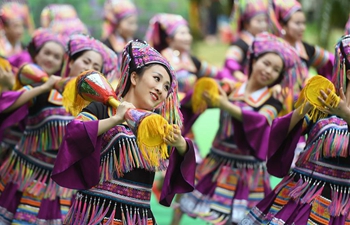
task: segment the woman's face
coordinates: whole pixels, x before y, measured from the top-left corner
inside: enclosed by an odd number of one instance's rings
[[[50,75],[54,74],[61,69],[62,64],[65,52],[65,51],[62,45],[58,43],[53,41],[50,41],[45,43],[34,58],[35,63],[41,67],[46,73]]]
[[[190,51],[192,42],[192,36],[190,32],[189,27],[184,25],[180,25],[176,30],[174,35],[170,40],[169,46],[173,49],[181,52]]]
[[[295,42],[297,41],[301,41],[303,37],[304,32],[306,28],[306,19],[304,13],[300,11],[298,11],[293,14],[285,26],[283,26],[283,28],[285,31],[286,32],[285,37],[287,39],[289,39]]]
[[[118,33],[124,38],[127,39],[132,39],[134,36],[138,28],[137,20],[137,16],[136,15],[132,15],[122,19],[119,24],[117,28]]]
[[[85,71],[90,70],[100,71],[101,72],[103,64],[103,59],[100,53],[97,52],[93,50],[90,50],[86,51],[79,57],[73,61],[70,61],[69,64],[70,70],[69,77],[75,77]]]
[[[283,62],[282,58],[278,55],[274,53],[266,53],[255,61],[253,63],[252,67],[252,71],[250,79],[252,79],[256,82],[262,87],[269,86],[273,84],[278,78],[280,74],[283,69]]]
[[[13,41],[15,42],[20,40],[22,38],[24,31],[24,27],[23,20],[19,19],[9,19],[4,27],[5,34],[8,40]]]
[[[138,108],[148,110],[152,110],[162,102],[166,99],[169,90],[171,86],[169,74],[163,66],[155,64],[145,70],[143,75],[140,76],[135,73],[132,74],[131,81],[134,86],[134,94],[135,94],[134,98],[136,102],[134,102],[135,107]]]
[[[246,30],[254,36],[262,32],[267,31],[268,25],[267,21],[267,17],[266,15],[261,13],[255,16],[250,19],[248,24],[246,28]]]

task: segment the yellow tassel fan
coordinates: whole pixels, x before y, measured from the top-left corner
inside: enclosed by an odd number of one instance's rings
[[[191,99],[192,103],[192,109],[194,113],[201,113],[207,108],[207,104],[205,100],[203,99],[202,95],[204,91],[208,92],[210,97],[210,99],[214,106],[217,105],[217,98],[219,95],[219,91],[217,82],[212,78],[207,77],[203,77],[198,80],[195,84],[193,94]]]
[[[302,90],[298,99],[295,105],[295,107],[303,106],[301,110],[301,113],[307,101],[314,107],[309,113],[310,117],[314,122],[321,118],[325,118],[328,114],[324,110],[324,106],[318,98],[321,94],[320,91],[322,90],[326,93],[328,93],[328,88],[331,92],[325,101],[330,107],[337,107],[341,99],[336,95],[335,90],[333,83],[324,77],[320,75],[316,75],[310,79]]]

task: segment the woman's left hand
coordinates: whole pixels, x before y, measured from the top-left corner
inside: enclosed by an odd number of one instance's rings
[[[340,91],[340,99],[339,103],[336,107],[332,107],[332,106],[326,103],[326,100],[331,93],[331,90],[329,89],[328,88],[326,92],[322,90],[320,92],[320,96],[317,98],[320,100],[324,107],[323,112],[333,115],[336,115],[346,120],[349,116],[350,118],[350,104],[343,91],[343,89],[341,86]]]
[[[178,125],[172,125],[172,127],[167,135],[164,139],[165,143],[169,146],[175,147],[180,154],[182,155],[186,152],[187,148],[187,143],[183,136],[181,134],[181,130]]]

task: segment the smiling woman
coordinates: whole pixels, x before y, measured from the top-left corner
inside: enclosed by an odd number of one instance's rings
[[[121,103],[116,109],[95,102],[84,108],[77,118],[70,123],[66,135],[60,148],[52,177],[59,185],[70,188],[79,189],[75,203],[70,209],[65,224],[140,224],[144,225],[157,224],[150,208],[151,189],[155,176],[155,172],[167,170],[167,174],[160,202],[164,206],[169,206],[175,194],[193,191],[195,163],[193,145],[191,141],[181,136],[180,130],[182,122],[177,99],[177,84],[175,73],[167,62],[158,52],[143,41],[131,41],[126,46],[123,52],[122,65],[121,71],[122,75],[116,91],[118,99]],[[168,147],[170,158],[165,158],[159,148],[148,152],[141,151],[137,143],[135,135],[125,121],[125,113],[134,107],[145,110],[154,110],[160,113],[171,124],[173,128],[164,139]],[[89,207],[83,208],[82,204]],[[94,212],[104,212],[99,214]]]
[[[266,170],[265,161],[267,157],[268,145],[266,141],[269,135],[271,121],[277,116],[282,107],[282,103],[273,96],[271,87],[277,84],[281,85],[283,89],[287,87],[290,88],[295,80],[294,74],[298,72],[297,68],[301,63],[296,52],[283,40],[267,33],[257,34],[249,52],[248,69],[248,80],[243,83],[233,83],[231,92],[228,96],[219,86],[220,94],[213,104],[207,91],[203,93],[203,97],[209,106],[220,108],[220,124],[209,153],[203,161],[198,166],[196,172],[197,183],[194,191],[183,196],[180,201],[180,207],[182,211],[193,217],[197,217],[215,224],[238,223],[250,208],[254,207],[265,195],[271,191],[269,177]]]

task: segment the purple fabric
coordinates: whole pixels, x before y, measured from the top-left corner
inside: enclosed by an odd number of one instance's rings
[[[41,203],[37,218],[39,219],[48,220],[53,220],[62,219],[61,211],[60,206],[60,201],[58,197],[57,196],[54,200],[44,199],[41,200]]]
[[[294,156],[294,152],[301,135],[302,131],[302,120],[291,130],[288,135],[288,131],[292,116],[293,112],[292,112],[284,116],[274,119],[271,128],[269,143],[268,149],[269,149],[268,155],[267,168],[268,172],[272,175],[278,177],[283,177],[288,174]]]
[[[242,110],[242,117],[243,121],[241,122],[237,120],[233,119],[234,133],[234,140],[237,145],[239,149],[249,149],[253,151],[252,154],[257,158],[265,162],[267,158],[268,143],[267,141],[269,137],[270,130],[270,126],[266,117],[259,113],[254,111],[246,110]]]
[[[291,199],[290,199],[287,204],[282,207],[282,209],[277,212],[275,216],[280,219],[284,221],[286,221],[290,218],[296,218],[292,216],[293,213],[298,212],[299,203]]]
[[[330,219],[329,224],[336,225],[343,225],[345,224],[345,220],[346,220],[345,216],[341,215],[338,217],[332,217],[331,215]]]
[[[213,179],[213,173],[208,173],[201,178],[196,185],[196,189],[204,195],[211,196],[213,196],[214,193],[217,185],[217,181]]]
[[[66,128],[66,134],[60,147],[59,150],[52,174],[52,179],[61,186],[73,189],[88,189],[98,184],[99,180],[100,154],[101,144],[101,136],[97,137],[98,127],[98,121],[89,121],[85,122],[74,120],[68,124]]]
[[[265,214],[267,214],[268,213],[278,194],[274,191],[272,191],[267,195],[264,196],[266,197],[262,199],[256,206],[258,208]]]
[[[300,224],[307,224],[311,211],[313,205],[305,203],[297,212],[296,216],[292,217],[295,219],[292,219]],[[290,224],[292,223],[291,221]],[[290,221],[286,221],[288,222]],[[286,223],[288,224],[290,223]]]
[[[195,158],[194,146],[191,140],[186,138],[187,145],[188,147],[188,151],[182,157],[175,149],[172,153],[169,160],[169,165],[167,169],[160,198],[160,204],[166,206],[170,206],[173,198],[174,198],[175,194],[190,192],[194,190],[195,171],[196,167]]]
[[[28,114],[28,105],[26,104],[23,105],[13,111],[9,113],[2,113],[3,111],[12,105],[13,105],[16,100],[21,96],[23,92],[13,91],[6,91],[1,94],[0,101],[0,113],[1,117],[0,122],[0,142],[3,138],[3,132],[8,128],[21,122]]]
[[[330,80],[332,80],[333,73],[333,69],[335,57],[334,54],[330,53],[329,54],[329,59],[325,65],[318,69],[317,68],[317,73],[325,77]]]
[[[234,72],[237,71],[241,71],[242,67],[238,62],[232,59],[227,59],[225,62],[225,64],[222,70],[216,75],[215,79],[221,80],[225,78],[232,80],[235,79],[233,75]]]
[[[7,209],[7,211],[11,212],[11,213],[15,214],[16,211],[20,202],[23,192],[18,191],[19,187],[19,185],[11,182],[6,185],[4,190],[0,196],[0,206]]]
[[[33,63],[33,62],[29,53],[27,50],[25,50],[20,53],[12,56],[8,58],[8,60],[13,67],[19,68],[24,64],[29,63]]]

